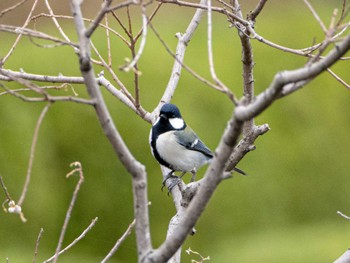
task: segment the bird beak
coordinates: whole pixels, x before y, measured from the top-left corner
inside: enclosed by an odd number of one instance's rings
[[[159,117],[164,119],[168,119],[167,118],[165,114],[160,114]]]

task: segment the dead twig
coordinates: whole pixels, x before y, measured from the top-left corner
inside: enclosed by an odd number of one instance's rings
[[[68,209],[66,215],[63,226],[62,227],[60,236],[56,250],[53,260],[54,263],[57,262],[58,256],[59,256],[65,233],[66,233],[67,228],[69,221],[70,220],[72,211],[75,204],[80,187],[84,180],[84,177],[81,163],[79,162],[74,162],[69,166],[74,167],[76,167],[65,176],[68,178],[77,172],[79,176],[79,180],[76,186]]]
[[[116,243],[111,250],[107,255],[101,262],[102,263],[104,263],[108,261],[116,252],[122,243],[127,237],[127,236],[131,234],[131,232],[135,225],[136,221],[136,219],[134,219],[122,236],[118,239]]]
[[[39,244],[44,231],[43,228],[41,228],[37,238],[36,243],[34,254],[34,256],[32,262],[33,263],[37,262],[36,261],[37,256],[39,247]]]
[[[92,220],[92,221],[89,225],[77,238],[58,253],[60,255],[64,253],[69,249],[72,247],[83,238],[84,238],[89,231],[94,227],[98,219],[98,217],[97,217]],[[44,263],[47,263],[53,261],[55,257],[55,255],[50,258],[44,261]]]
[[[48,103],[43,109],[38,119],[37,123],[35,127],[30,153],[29,160],[29,162],[27,170],[26,179],[23,188],[22,193],[19,199],[18,204],[20,207],[23,203],[28,189],[31,177],[32,168],[34,159],[37,142],[39,131],[40,128],[43,120],[51,105],[51,103]]]

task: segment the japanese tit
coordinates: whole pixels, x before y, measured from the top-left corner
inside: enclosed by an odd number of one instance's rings
[[[163,105],[160,111],[159,117],[153,125],[150,134],[150,144],[153,156],[162,165],[170,169],[171,171],[164,179],[163,184],[164,186],[166,180],[171,177],[175,171],[181,171],[182,173],[180,179],[187,171],[192,173],[191,183],[195,180],[195,176],[198,169],[209,162],[210,162],[213,157],[212,151],[203,143],[192,129],[185,123],[177,106],[173,104],[168,103]],[[244,172],[237,168],[233,169],[241,174],[245,174]]]

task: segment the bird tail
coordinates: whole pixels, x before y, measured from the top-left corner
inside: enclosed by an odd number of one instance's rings
[[[247,175],[244,171],[238,168],[234,167],[232,170],[237,172],[243,175]]]

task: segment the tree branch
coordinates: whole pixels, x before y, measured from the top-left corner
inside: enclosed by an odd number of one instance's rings
[[[98,86],[90,60],[90,41],[85,32],[85,28],[82,17],[79,0],[72,0],[72,12],[74,17],[76,29],[79,39],[80,52],[79,55],[80,69],[86,85],[89,94],[92,100],[96,101],[95,108],[96,113],[101,125],[115,152],[124,166],[132,176],[132,180],[134,197],[134,207],[136,222],[136,232],[137,246],[140,258],[147,254],[151,249],[150,231],[149,226],[147,188],[147,178],[144,166],[136,160],[127,147],[114,124],[110,115]]]
[[[336,44],[326,57],[314,63],[295,70],[287,71],[280,72],[275,75],[274,79],[268,88],[263,92],[257,96],[255,100],[251,103],[247,105],[242,105],[238,106],[235,110],[237,118],[242,121],[248,120],[258,115],[276,100],[280,95],[286,85],[299,82],[300,81],[305,81],[304,84],[308,82],[324,71],[333,64],[350,49],[350,35],[348,35],[340,44]]]
[[[214,158],[206,172],[196,193],[183,215],[179,223],[174,230],[175,235],[171,235],[159,248],[155,250],[145,258],[143,262],[147,263],[150,262],[166,262],[179,248],[186,238],[191,232],[195,224],[204,210],[218,184],[221,182],[222,178],[220,175],[224,172],[225,164],[230,156],[241,132],[243,124],[243,122],[239,120],[233,115],[221,139],[220,143],[215,152]]]

